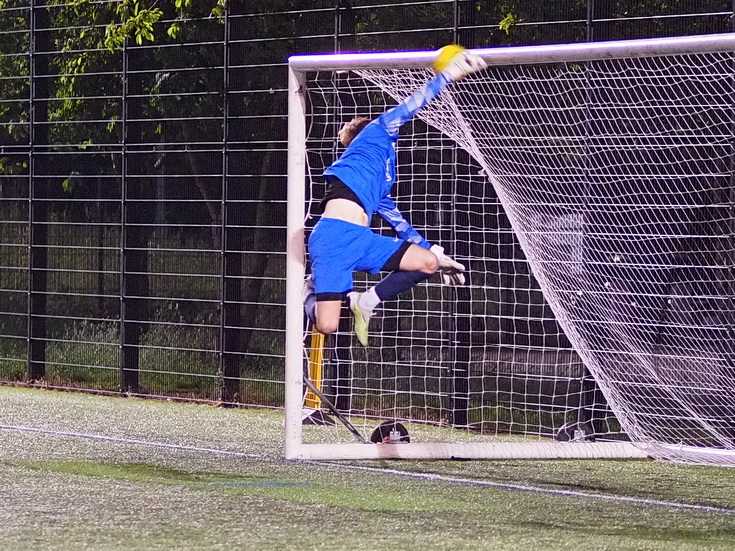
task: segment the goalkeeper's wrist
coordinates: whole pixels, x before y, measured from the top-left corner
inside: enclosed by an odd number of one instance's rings
[[[447,69],[446,69],[439,73],[438,72],[438,77],[442,78],[445,83],[449,84],[457,81],[457,79],[453,77],[449,70]]]
[[[440,74],[444,76],[447,82],[451,83],[452,82],[456,82],[460,80],[466,76],[466,74],[460,68],[456,67],[452,67],[444,70]]]

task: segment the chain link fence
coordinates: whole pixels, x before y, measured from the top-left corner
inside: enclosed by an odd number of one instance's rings
[[[556,43],[727,32],[732,26],[733,1],[643,1],[561,0],[557,2],[454,0],[408,1],[350,0],[304,0],[253,2],[196,2],[184,11],[167,2],[147,33],[120,38],[121,27],[108,27],[125,10],[126,3],[40,0],[0,0],[0,376],[1,382],[281,408],[283,395],[286,168],[287,57],[292,54],[356,51],[433,49],[454,41],[470,47]],[[515,324],[501,319],[495,332]]]

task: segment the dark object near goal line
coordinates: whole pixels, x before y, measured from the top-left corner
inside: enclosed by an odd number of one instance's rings
[[[410,443],[410,437],[408,432],[404,425],[395,421],[383,421],[373,431],[369,440],[373,443]]]

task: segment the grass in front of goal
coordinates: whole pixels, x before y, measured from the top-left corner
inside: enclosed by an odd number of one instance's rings
[[[735,536],[735,514],[648,504],[637,500],[659,500],[735,511],[735,469],[675,466],[643,461],[362,462],[345,465],[293,463],[282,460],[282,414],[278,411],[244,411],[197,405],[0,387],[0,487],[4,489],[0,505],[0,539],[4,550],[37,549],[295,549],[588,549],[684,550],[731,549]],[[412,477],[411,473],[436,475],[435,480]],[[606,495],[609,499],[584,497],[588,494]],[[576,495],[561,494],[556,490],[572,490]]]

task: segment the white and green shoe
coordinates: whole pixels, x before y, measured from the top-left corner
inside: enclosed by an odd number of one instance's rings
[[[360,306],[360,298],[363,293],[353,292],[347,294],[348,303],[354,319],[354,330],[358,340],[362,346],[367,347],[368,345],[368,325],[373,314],[373,310],[368,310]]]

